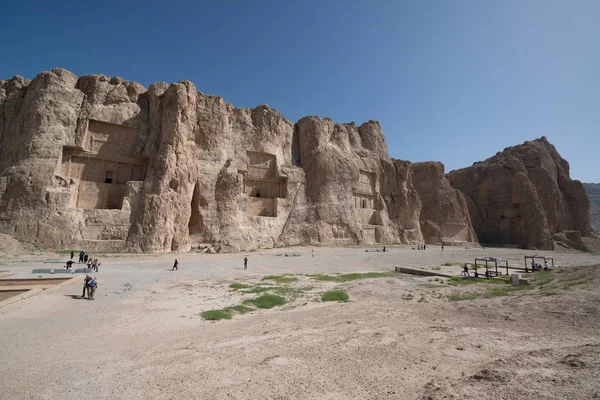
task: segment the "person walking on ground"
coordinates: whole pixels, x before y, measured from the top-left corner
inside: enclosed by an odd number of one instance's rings
[[[90,269],[91,269],[92,260],[90,256],[87,261],[87,268]]]
[[[78,263],[83,263],[84,261],[84,254],[86,254],[82,251],[80,251],[79,255],[79,259]]]
[[[88,257],[87,253],[84,253],[83,259],[84,263],[87,263],[89,256]]]
[[[179,260],[175,259],[174,264],[171,270],[171,271],[178,270],[178,261]]]
[[[248,259],[246,256],[244,259],[244,269],[247,269]]]
[[[441,249],[443,252],[444,250],[444,245],[442,242]]]
[[[314,249],[312,249],[311,254],[312,254],[312,258],[314,258]]]
[[[386,252],[386,248],[387,247],[383,246],[383,252]]]
[[[82,296],[80,297],[85,298],[86,290],[87,290],[89,286],[89,282],[90,282],[92,278],[88,275],[90,274],[86,274],[86,276],[84,279],[84,283]]]
[[[95,277],[90,281],[88,289],[88,300],[94,300],[95,292],[98,284],[97,282],[97,278]]]
[[[462,272],[461,275],[468,276],[470,276],[469,271],[469,269],[467,265],[465,264]]]
[[[71,258],[70,256],[71,261],[74,257],[74,251],[72,250],[70,254]]]
[[[426,250],[426,244],[423,245],[423,250]]]

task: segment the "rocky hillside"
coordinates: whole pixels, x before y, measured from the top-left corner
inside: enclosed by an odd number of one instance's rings
[[[600,183],[582,183],[590,200],[590,215],[592,227],[598,232],[600,232]]]
[[[568,162],[562,158],[546,137],[524,143],[524,144],[507,148],[485,161],[476,163],[470,167],[450,172],[448,178],[452,186],[460,190],[466,197],[472,223],[480,243],[514,245],[525,248],[552,249],[557,245],[584,250],[588,249],[582,238],[594,236],[591,229],[589,214],[589,200],[581,183],[570,179]]]

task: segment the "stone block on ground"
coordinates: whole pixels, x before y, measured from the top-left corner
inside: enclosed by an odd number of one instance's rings
[[[77,268],[73,270],[73,273],[91,273],[92,271],[91,269],[87,268]]]
[[[72,274],[73,272],[73,270],[72,269],[56,268],[55,268],[53,273],[56,274]]]
[[[43,268],[39,269],[33,269],[32,272],[34,274],[51,274],[53,273],[53,269],[47,268]]]

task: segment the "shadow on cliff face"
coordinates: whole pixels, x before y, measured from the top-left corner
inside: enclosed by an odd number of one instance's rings
[[[200,233],[201,229],[199,228],[202,223],[202,217],[199,210],[200,206],[200,189],[197,181],[194,187],[191,205],[191,213],[190,218],[188,223],[188,227],[190,236],[197,233]]]

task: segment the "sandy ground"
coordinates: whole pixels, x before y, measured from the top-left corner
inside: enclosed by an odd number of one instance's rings
[[[356,399],[577,399],[600,398],[600,291],[600,255],[544,252],[559,264],[549,285],[504,296],[449,302],[447,295],[487,292],[488,284],[453,286],[430,278],[404,275],[340,282],[319,282],[304,274],[392,270],[395,265],[430,268],[448,263],[472,262],[475,256],[507,257],[515,266],[530,252],[524,250],[436,248],[420,251],[398,246],[385,253],[366,253],[364,249],[315,248],[315,258],[310,257],[311,246],[236,254],[186,254],[163,256],[116,256],[104,258],[98,277],[101,283],[94,302],[79,298],[82,288],[77,283],[0,308],[0,399]],[[232,281],[255,285],[268,274],[294,274],[298,281],[278,286],[306,289],[283,306],[234,316],[231,320],[204,321],[200,312],[238,304],[255,296],[228,288]],[[33,261],[0,266],[14,277],[30,276],[31,268],[43,266]],[[321,293],[330,289],[346,289],[351,300],[347,303],[320,302]],[[175,257],[180,261],[180,271],[169,271]],[[249,270],[242,270],[244,255],[249,257]],[[457,267],[444,267],[457,276],[461,270]],[[301,253],[302,257],[285,257],[283,253]]]

